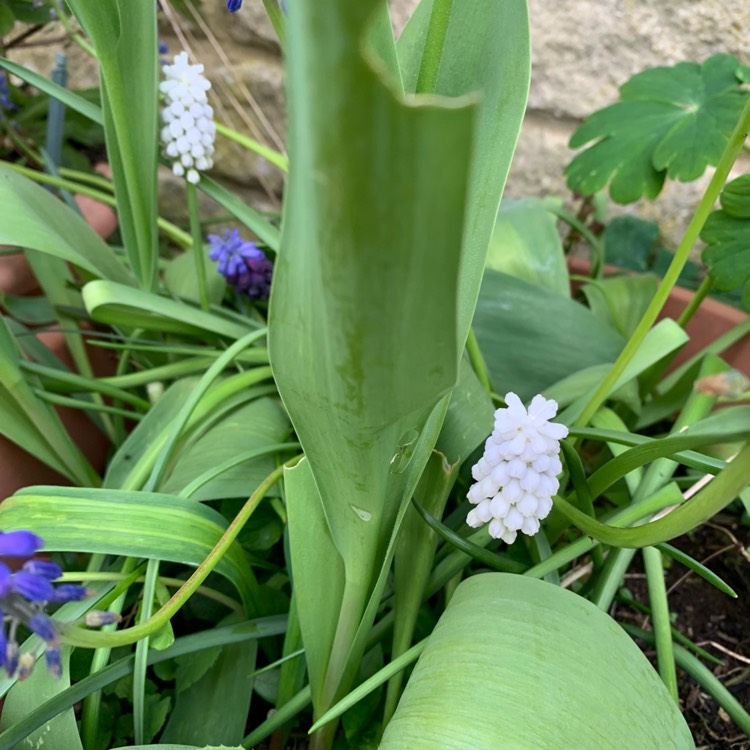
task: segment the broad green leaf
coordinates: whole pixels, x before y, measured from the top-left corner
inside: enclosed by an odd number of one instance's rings
[[[411,645],[419,611],[423,601],[425,587],[433,565],[438,537],[413,506],[409,507],[406,512],[397,541],[394,557],[393,581],[395,618],[393,632],[392,658],[396,658],[406,652]],[[415,491],[414,498],[429,514],[438,519],[442,518],[446,503],[458,474],[459,463],[449,464],[445,456],[437,451],[433,451]],[[389,683],[386,701],[386,718],[391,716],[395,708],[400,694],[403,674],[399,672]]]
[[[33,86],[37,89],[62,102],[71,109],[78,112],[99,125],[103,125],[103,114],[101,108],[84,97],[23,66],[0,56],[0,66]]]
[[[155,4],[125,0],[69,0],[68,5],[94,44],[100,66],[102,101],[108,156],[113,176],[120,227],[126,251],[140,287],[150,291],[155,285],[158,259],[157,220],[158,83],[159,71]]]
[[[523,0],[487,3],[483,0],[460,0],[452,5],[434,92],[443,96],[459,96],[475,92],[480,94],[472,156],[458,288],[458,333],[460,346],[465,342],[474,315],[485,261],[503,190],[525,111],[530,77],[529,25],[527,3]],[[422,61],[427,31],[434,4],[433,0],[421,0],[398,39],[397,47],[406,93],[415,92]]]
[[[47,550],[97,553],[163,560],[194,566],[202,562],[225,531],[227,522],[218,512],[202,504],[165,494],[155,493],[37,486],[21,490],[0,505],[0,525],[4,530],[29,529],[44,539]],[[248,612],[252,614],[259,608],[257,584],[243,551],[236,542],[216,566],[216,571],[228,578],[240,592]]]
[[[258,647],[256,640],[222,647],[218,658],[202,678],[188,687],[181,687],[178,679],[174,707],[163,733],[160,738],[163,742],[186,742],[198,745],[206,742],[239,743],[244,739],[253,688],[253,677]]]
[[[201,746],[178,744],[169,744],[158,743],[158,744],[122,746],[111,750],[243,750],[242,746],[233,746],[231,747],[223,745],[218,746],[212,745],[205,745]]]
[[[162,488],[165,493],[180,494],[191,481],[213,467],[237,454],[279,443],[287,436],[290,430],[288,418],[278,402],[269,398],[261,398],[242,405],[230,411],[219,421],[213,424],[188,446],[180,452],[176,462]],[[262,480],[275,468],[276,462],[272,454],[245,462],[223,473],[196,490],[190,497],[195,500],[210,500],[226,498],[248,497]]]
[[[644,272],[650,269],[650,258],[658,244],[660,230],[656,223],[634,216],[618,216],[612,218],[606,225],[603,236],[605,263],[620,267]]]
[[[289,544],[289,564],[295,602],[298,610],[305,613],[299,620],[314,705],[323,703],[322,687],[335,636],[337,622],[345,584],[342,560],[334,545],[317,488],[307,459],[305,457],[295,467],[285,469],[284,476],[290,539],[296,540]],[[321,580],[325,582],[325,596],[320,595]],[[307,544],[295,542],[301,538],[308,539]]]
[[[29,248],[53,255],[66,261],[95,276],[127,284],[132,283],[132,278],[110,248],[88,225],[81,217],[43,188],[26,178],[0,166],[0,203],[3,207],[3,220],[0,224],[0,244]]]
[[[353,3],[337,0],[318,6],[299,4],[288,18],[288,67],[291,152],[296,160],[290,173],[281,250],[277,262],[270,309],[269,350],[278,388],[305,451],[311,471],[320,494],[334,547],[343,560],[346,584],[342,606],[347,613],[324,695],[316,661],[310,664],[313,697],[319,711],[359,659],[346,658],[362,618],[402,501],[403,483],[415,482],[436,438],[424,437],[426,419],[456,381],[459,351],[456,323],[458,273],[475,106],[441,106],[435,101],[418,106],[400,101],[362,55],[368,21],[380,0]],[[293,571],[299,574],[294,548],[318,546],[325,537],[297,531],[293,523],[290,529]],[[305,649],[312,646],[309,637],[311,609],[297,599]],[[315,494],[294,491],[286,493],[291,518],[294,504],[316,503]],[[339,603],[331,596],[323,622],[337,624]],[[320,666],[325,670],[329,656],[321,653]],[[300,362],[316,363],[314,367],[300,367]]]
[[[503,573],[477,574],[459,585],[413,672],[397,710],[384,735],[380,750],[439,747],[445,750],[492,750],[503,747],[525,750],[541,748],[596,748],[600,750],[620,750],[625,747],[670,750],[691,750],[695,747],[686,723],[646,657],[611,617],[580,596],[542,581]]]
[[[455,5],[443,47],[444,62],[435,93],[458,97],[478,91],[482,96],[455,100],[397,98],[398,81],[382,80],[377,73],[388,67],[376,58],[368,24],[381,0],[353,3],[337,0],[316,7],[300,4],[289,15],[288,59],[290,116],[290,151],[294,156],[286,203],[282,244],[271,302],[270,353],[279,389],[304,448],[346,578],[339,619],[339,601],[298,606],[305,647],[309,648],[309,619],[324,606],[324,622],[341,622],[324,687],[311,669],[312,694],[319,712],[353,676],[386,579],[393,529],[435,442],[468,329],[502,186],[517,135],[528,86],[527,21],[525,3],[494,5],[488,19],[486,4],[474,0]],[[419,36],[424,14],[413,25],[412,42],[399,51],[405,83],[420,60]],[[321,544],[295,534],[293,523],[289,531],[294,565],[295,546]],[[316,501],[306,490],[297,497],[288,491],[288,506]],[[322,642],[318,663],[325,668],[328,657]],[[303,372],[299,361],[316,362],[316,366]],[[500,33],[513,42],[499,44]]]
[[[96,473],[64,428],[59,416],[50,405],[38,397],[33,390],[34,379],[25,375],[19,367],[23,356],[3,317],[0,321],[0,407],[2,414],[0,433],[8,439],[74,482],[82,484],[98,484]]]
[[[480,383],[467,359],[463,357],[459,369],[459,379],[452,393],[445,419],[436,444],[436,449],[442,453],[450,463],[463,461],[485,440],[492,430],[494,408],[491,399]]]
[[[619,275],[592,281],[582,286],[582,291],[586,297],[590,309],[599,320],[609,325],[625,338],[629,338],[635,330],[657,289],[657,278],[650,274],[641,275]]]
[[[82,291],[83,300],[89,313],[94,320],[111,325],[193,335],[203,335],[207,332],[237,340],[247,334],[250,329],[258,327],[257,323],[248,319],[244,325],[217,314],[209,313],[192,306],[147,291],[126,286],[109,281],[93,281],[85,285]]]
[[[659,194],[666,176],[686,182],[700,178],[707,166],[717,164],[748,95],[740,86],[739,63],[732,55],[718,54],[701,64],[686,62],[670,67],[659,67],[648,69],[634,76],[620,88],[620,101],[596,112],[577,129],[570,140],[570,147],[576,148],[592,141],[597,141],[575,157],[565,169],[568,185],[572,189],[590,195],[600,190],[609,182],[611,199],[619,203],[634,202],[644,195],[653,199]]]
[[[721,195],[722,210],[713,212],[706,222],[700,236],[706,244],[702,257],[709,269],[710,276],[718,290],[727,291],[742,287],[742,303],[744,308],[750,312],[750,175],[744,175],[727,184]]]
[[[171,295],[188,300],[196,304],[200,303],[200,294],[198,286],[198,279],[195,269],[195,260],[192,247],[169,261],[163,274],[164,286]],[[205,270],[209,302],[213,304],[220,304],[224,295],[226,284],[224,277],[217,271],[215,263],[208,258],[208,254],[202,246],[201,251]]]
[[[144,486],[170,437],[173,425],[180,417],[181,411],[199,386],[199,380],[192,378],[184,378],[173,383],[134,430],[130,433],[109,464],[104,483],[106,487],[134,489]],[[273,386],[257,386],[251,381],[259,376],[266,378],[270,376],[269,368],[255,368],[218,380],[200,399],[188,418],[177,444],[177,456],[185,446],[218,423],[236,409],[273,390]],[[180,493],[186,485],[181,482]],[[204,485],[200,484],[195,491]]]
[[[525,401],[563,378],[587,367],[615,360],[624,343],[620,336],[596,319],[587,308],[545,287],[489,269],[485,273],[474,322],[474,329],[482,352],[488,365],[494,386],[502,394],[512,391]]]
[[[557,227],[557,216],[546,208],[545,200],[533,198],[518,201],[506,199],[501,204],[489,247],[487,267],[551,289],[566,297],[570,297],[570,283],[561,240]]]
[[[613,386],[607,398],[625,386],[672,352],[683,346],[688,340],[688,336],[682,328],[674,321],[670,319],[663,319],[648,332],[637,351]],[[559,416],[560,420],[567,424],[572,424],[578,417],[588,401],[589,394],[573,403]]]
[[[46,670],[42,656],[31,675],[25,681],[16,683],[4,700],[0,732],[17,723],[39,706],[70,686],[69,666],[70,648],[62,648],[63,673],[60,679],[54,679]],[[78,730],[75,714],[72,707],[58,715],[14,746],[14,750],[37,750],[42,747],[46,750],[82,750],[82,745]]]
[[[0,734],[0,749],[13,750],[17,743],[48,721],[80,701],[88,695],[109,685],[132,672],[134,657],[130,655],[80,680],[40,706],[33,713]],[[263,618],[234,625],[214,628],[177,639],[171,647],[162,651],[150,650],[147,664],[151,665],[216,646],[281,634],[285,629],[285,618],[277,616]],[[81,603],[75,603],[79,608]]]

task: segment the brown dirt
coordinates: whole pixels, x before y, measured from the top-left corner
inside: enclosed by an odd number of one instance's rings
[[[673,625],[695,643],[725,662],[723,666],[706,664],[745,709],[750,709],[750,558],[747,551],[750,541],[750,528],[740,525],[737,515],[721,514],[691,534],[673,540],[673,545],[709,567],[736,591],[738,598],[734,599],[720,591],[692,572],[688,576],[683,566],[672,563],[667,572],[670,610],[675,616]],[[680,670],[678,677],[682,710],[693,734],[698,750],[750,750],[750,740],[714,701],[707,692],[688,675]],[[638,602],[648,605],[645,577],[634,569],[626,578],[625,584]],[[650,630],[650,621],[642,614],[622,604],[613,612],[619,620],[634,623],[645,630]],[[653,659],[655,654],[647,648],[646,653]]]

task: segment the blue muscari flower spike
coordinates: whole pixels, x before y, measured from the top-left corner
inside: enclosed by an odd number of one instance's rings
[[[43,560],[27,559],[15,573],[5,564],[0,561],[0,667],[4,667],[9,676],[21,679],[29,675],[34,658],[29,654],[20,655],[16,635],[18,627],[22,625],[46,642],[46,661],[49,672],[58,677],[62,669],[58,629],[61,624],[51,619],[44,609],[48,603],[62,603],[81,600],[92,593],[88,588],[74,584],[53,584],[62,574],[62,569],[55,563]],[[29,558],[43,546],[43,539],[29,531],[20,530],[7,532],[0,531],[0,557]],[[115,622],[120,617],[111,613],[100,613],[98,618],[92,610],[83,620],[88,625]]]
[[[0,109],[3,109],[7,111],[12,111],[17,109],[16,105],[13,102],[10,97],[10,91],[9,91],[7,75],[4,71],[0,70]]]
[[[270,291],[273,267],[263,251],[258,248],[255,243],[243,240],[237,229],[229,230],[221,237],[214,235],[208,235],[210,246],[209,258],[218,262],[217,270],[224,276],[229,284],[233,286],[241,293],[252,299],[259,300],[267,299]]]
[[[235,12],[240,9],[242,4],[242,0],[227,0],[227,8],[229,12]]]

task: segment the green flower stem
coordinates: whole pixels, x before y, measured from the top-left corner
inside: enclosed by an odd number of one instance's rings
[[[83,708],[81,722],[81,738],[85,750],[94,750],[98,745],[98,732],[102,692],[98,690],[87,695],[83,702]],[[112,648],[106,647],[95,650],[88,675],[92,675],[106,668],[109,662]],[[133,582],[132,572],[135,568],[135,560],[126,557],[122,564],[120,577],[121,581],[127,581],[129,587]],[[126,588],[109,607],[109,611],[120,614],[125,604],[127,593]],[[104,626],[103,631],[110,632],[116,628],[116,624]]]
[[[652,300],[633,334],[628,341],[608,374],[602,381],[576,421],[575,426],[581,427],[589,423],[593,415],[604,402],[616,382],[638,350],[647,334],[655,322],[689,257],[690,252],[698,237],[719,196],[731,169],[741,150],[750,128],[750,99],[748,99],[711,180],[699,203],[670,264]]]
[[[471,328],[466,343],[466,350],[473,369],[482,387],[486,390],[489,395],[493,393],[490,375],[486,362],[478,344],[474,330]]]
[[[27,177],[41,184],[48,184],[77,194],[84,195],[111,207],[116,208],[117,204],[115,197],[111,194],[99,191],[76,182],[33,170],[22,165],[4,161],[3,166]],[[171,240],[182,247],[189,248],[192,244],[191,236],[172,223],[158,216],[157,223],[160,231]]]
[[[604,249],[602,241],[577,217],[564,209],[550,205],[546,206],[548,211],[556,216],[581,235],[588,243],[592,254],[591,273],[591,278],[600,278],[604,263]],[[585,277],[584,281],[590,281],[590,277]]]
[[[89,583],[95,582],[123,581],[129,577],[122,573],[90,572],[81,572],[79,573],[64,573],[59,580],[63,582]],[[194,592],[216,602],[234,611],[242,614],[242,606],[238,601],[212,588],[201,586]],[[171,588],[179,588],[185,583],[183,579],[161,576],[158,580],[159,584]],[[131,583],[144,583],[144,576],[140,576]]]
[[[252,152],[257,154],[282,171],[287,173],[289,169],[288,159],[282,154],[275,150],[260,143],[259,142],[220,123],[216,123],[216,132]]]
[[[278,0],[263,0],[264,7],[278,37],[282,52],[285,46],[286,37],[285,24],[286,20],[282,11]]]
[[[679,705],[679,699],[671,629],[662,555],[660,551],[654,547],[645,547],[642,552],[647,580],[649,599],[652,612],[656,645],[658,668],[662,680],[676,703]]]
[[[712,289],[713,283],[710,276],[706,276],[688,304],[677,319],[677,323],[684,328],[687,323],[692,317],[699,307],[702,302]]]
[[[202,231],[198,206],[196,186],[185,181],[192,239],[192,246],[191,250],[194,261],[199,293],[200,304],[202,311],[209,312],[210,306],[207,284]]]
[[[208,555],[188,579],[159,610],[145,621],[135,626],[111,633],[96,632],[77,627],[72,627],[64,630],[61,635],[61,639],[64,643],[75,646],[92,648],[130,645],[153,634],[166,625],[198,589],[232,545],[246,522],[270,489],[282,478],[284,466],[291,467],[302,457],[298,456],[285,464],[276,468],[262,481],[234,519]]]
[[[92,58],[96,61],[97,57],[95,48],[77,31],[73,28],[67,15],[65,8],[60,0],[55,0],[55,4],[57,8],[57,19],[59,20],[70,40],[74,42]]]
[[[434,0],[430,22],[425,42],[424,50],[416,86],[416,93],[433,93],[435,90],[446,37],[453,6],[453,0]]]
[[[675,645],[674,650],[676,663],[704,688],[730,716],[744,733],[750,736],[750,715],[729,691],[721,683],[711,671],[686,649]],[[655,642],[654,636],[634,626],[622,622],[621,626],[632,637],[641,639],[650,644]]]

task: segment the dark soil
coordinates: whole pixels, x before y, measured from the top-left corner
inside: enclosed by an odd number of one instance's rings
[[[750,709],[750,555],[747,550],[750,545],[750,528],[740,525],[738,515],[720,514],[697,530],[673,541],[673,545],[709,567],[736,591],[738,599],[726,595],[692,572],[686,576],[686,568],[673,562],[667,572],[668,599],[676,628],[695,643],[724,662],[723,666],[706,664],[745,709]],[[750,740],[709,694],[688,675],[680,671],[678,677],[682,710],[693,734],[698,750],[750,750]],[[648,605],[645,577],[634,568],[624,583],[637,601]],[[621,603],[613,613],[619,621],[634,623],[645,630],[650,630],[650,622],[646,616]],[[654,653],[645,646],[648,655],[654,660]]]

